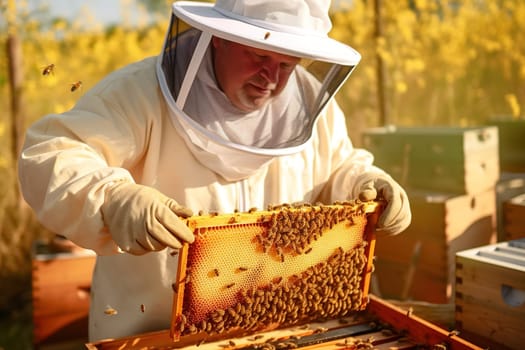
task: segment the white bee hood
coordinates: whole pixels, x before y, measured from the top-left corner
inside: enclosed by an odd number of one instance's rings
[[[219,1],[215,4],[179,1],[173,4],[173,14],[163,50],[157,66],[158,79],[164,96],[169,107],[172,123],[199,161],[229,181],[240,180],[255,173],[276,157],[300,152],[311,138],[317,118],[327,102],[344,82],[360,59],[359,54],[349,47],[327,37],[326,32],[330,26],[327,14],[323,15],[324,8],[312,4],[326,4],[326,2],[306,1],[266,1],[263,9],[253,0],[238,1]],[[258,48],[301,57],[302,61],[291,75],[287,85],[280,94],[256,111],[244,112],[233,107],[226,96],[219,88],[214,74],[210,41],[213,35]],[[281,25],[277,23],[289,17],[300,17],[293,24]],[[303,9],[296,15],[292,15],[299,7],[309,5],[313,12]],[[324,43],[322,48],[313,44],[311,40]]]

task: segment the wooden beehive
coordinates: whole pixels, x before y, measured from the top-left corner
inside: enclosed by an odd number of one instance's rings
[[[408,229],[396,236],[382,237],[376,244],[375,278],[379,293],[382,297],[402,300],[409,299],[425,301],[433,303],[450,303],[453,299],[455,253],[470,248],[495,243],[495,194],[493,189],[472,195],[457,195],[419,191],[409,191],[412,211],[412,222]]]
[[[393,349],[402,350],[414,349],[483,350],[479,346],[462,338],[458,332],[443,329],[421,318],[410,310],[397,307],[369,293],[369,302],[366,309],[349,317],[317,323],[311,323],[298,327],[292,327],[257,333],[242,337],[235,337],[194,344],[190,338],[184,338],[177,344],[173,343],[169,330],[148,333],[112,340],[91,343],[85,344],[88,350],[147,349],[152,350],[181,349],[185,350],[196,349],[202,350],[235,349],[255,350],[259,349],[275,350],[302,349],[306,350],[323,349],[340,349],[349,350],[366,349],[389,350]]]
[[[431,191],[445,192],[457,194],[469,194],[481,192],[493,188],[499,177],[498,131],[497,127],[466,128],[454,127],[384,127],[367,129],[363,134],[363,145],[374,154],[376,164],[388,172],[406,188]]]
[[[525,191],[524,193],[514,197],[504,202],[503,206],[504,224],[505,240],[514,240],[520,238],[525,238]]]
[[[36,349],[61,345],[66,347],[85,343],[88,338],[88,320],[90,297],[91,278],[96,258],[95,252],[81,249],[69,252],[57,251],[50,247],[49,243],[38,241],[34,246],[32,263],[33,267],[32,276],[33,330],[33,343]]]
[[[525,238],[476,248],[456,253],[456,326],[464,336],[482,346],[492,349],[523,349],[525,342]]]
[[[517,119],[510,116],[502,116],[493,118],[489,124],[498,127],[499,141],[499,154],[501,171],[510,172],[518,172],[525,173],[525,154],[523,151],[525,148],[525,118]]]
[[[505,206],[508,201],[514,197],[525,193],[525,173],[515,173],[503,172],[496,186],[496,199],[497,205],[496,209],[497,221],[497,241],[499,242],[514,239],[510,237],[506,230],[506,220],[505,216],[507,215]],[[516,227],[510,227],[511,231],[515,232]],[[514,219],[516,217],[511,214]]]

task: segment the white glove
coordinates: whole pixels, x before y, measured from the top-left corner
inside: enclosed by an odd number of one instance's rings
[[[378,199],[386,200],[387,204],[377,222],[376,230],[380,233],[388,235],[395,235],[405,230],[411,224],[411,212],[408,197],[404,189],[390,176],[386,174],[364,173],[357,178],[356,184],[352,192],[353,198],[358,198],[362,201],[368,201]]]
[[[177,249],[182,246],[181,241],[192,243],[194,239],[193,233],[179,217],[185,218],[192,215],[191,210],[181,206],[174,200],[162,194],[154,188],[127,182],[119,182],[105,190],[106,199],[101,208],[103,219],[113,239],[122,250],[132,254],[139,255],[152,251],[158,251],[163,249],[167,246]]]

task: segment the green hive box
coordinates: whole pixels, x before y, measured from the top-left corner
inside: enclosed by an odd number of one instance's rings
[[[490,125],[498,127],[499,135],[499,147],[500,167],[502,172],[518,172],[525,173],[525,119],[514,119],[511,117],[497,117],[490,121]]]
[[[396,180],[409,189],[431,190],[459,194],[469,194],[478,193],[493,188],[499,177],[498,127],[492,126],[474,128],[450,127],[385,127],[366,129],[363,134],[363,146],[374,154],[376,164],[392,175]]]

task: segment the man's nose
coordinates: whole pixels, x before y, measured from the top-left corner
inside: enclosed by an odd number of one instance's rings
[[[274,83],[275,85],[278,81],[279,77],[279,72],[280,66],[278,62],[276,62],[268,61],[263,64],[261,71],[261,76],[270,83]]]

